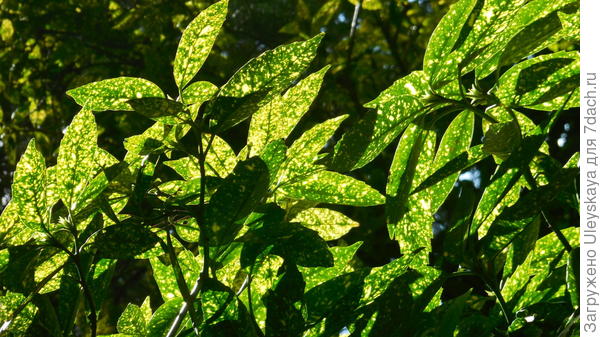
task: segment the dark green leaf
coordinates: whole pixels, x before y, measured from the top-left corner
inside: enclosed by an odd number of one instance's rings
[[[159,240],[157,236],[147,227],[137,224],[126,222],[108,227],[96,236],[94,244],[97,249],[100,256],[107,258],[130,258],[142,253],[152,248]]]
[[[132,108],[132,109],[148,118],[154,119],[163,123],[171,125],[188,121],[190,117],[186,116],[183,104],[175,101],[157,97],[147,97],[149,98],[132,99],[127,102]]]
[[[521,135],[521,131],[519,125],[516,121],[514,121],[503,123],[493,123],[486,132],[483,143],[483,151],[497,156],[503,159],[507,159],[511,152],[515,150],[520,144],[522,138]]]
[[[219,189],[215,192],[206,208],[206,212],[203,221],[207,227],[211,244],[216,245],[224,244],[234,239],[242,225],[241,220],[251,213],[254,208],[260,203],[267,191],[269,182],[268,169],[264,162],[259,157],[254,157],[238,163],[231,174],[226,178]]]

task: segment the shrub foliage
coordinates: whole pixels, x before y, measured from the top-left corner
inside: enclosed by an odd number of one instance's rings
[[[143,78],[121,77],[90,83],[66,92],[81,108],[63,135],[55,165],[49,166],[32,139],[16,167],[11,200],[0,217],[0,330],[8,335],[98,335],[104,300],[119,261],[134,259],[148,262],[161,297],[127,304],[116,325],[118,336],[339,336],[410,336],[571,335],[578,326],[578,227],[559,228],[547,220],[543,207],[557,199],[564,208],[577,208],[578,153],[563,164],[548,154],[547,136],[560,114],[579,105],[579,54],[575,51],[549,51],[548,47],[563,41],[578,42],[578,1],[568,0],[545,1],[460,0],[450,8],[430,37],[421,69],[399,79],[367,105],[368,113],[357,121],[346,121],[346,114],[315,125],[297,136],[292,132],[313,103],[330,66],[307,74],[324,34],[271,49],[245,63],[222,87],[195,79],[218,36],[227,14],[228,0],[221,0],[201,12],[182,33],[173,64],[173,77],[178,89],[177,97],[167,96],[159,86]],[[335,205],[362,207],[384,205],[389,236],[398,242],[402,256],[382,266],[371,268],[354,259],[361,242],[344,246],[336,245],[337,240],[359,224]],[[95,115],[108,111],[132,111],[154,123],[142,133],[125,138],[126,155],[120,159],[99,146]],[[436,226],[434,217],[453,189],[460,173],[485,160],[494,162],[495,170],[478,202],[465,198],[446,226]],[[351,174],[369,164],[394,142],[398,142],[384,191],[379,191]],[[249,125],[246,146],[236,154],[222,136],[240,123]],[[448,294],[456,279],[468,284],[474,278],[473,286]],[[331,143],[342,123],[349,124],[339,141]]]

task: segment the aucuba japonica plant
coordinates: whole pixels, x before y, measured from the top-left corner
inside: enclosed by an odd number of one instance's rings
[[[173,77],[178,89],[177,97],[167,96],[159,86],[142,78],[120,77],[87,84],[66,92],[81,108],[63,135],[55,165],[49,166],[32,139],[13,173],[12,198],[0,218],[0,334],[10,336],[45,336],[98,335],[104,299],[119,260],[133,259],[147,261],[161,298],[128,304],[118,318],[116,336],[447,336],[576,335],[578,327],[578,226],[550,224],[544,212],[552,200],[577,211],[578,153],[563,164],[549,155],[547,137],[558,117],[579,105],[579,52],[555,51],[550,47],[564,41],[578,42],[579,3],[572,0],[460,0],[451,7],[431,36],[421,69],[401,78],[366,105],[368,113],[359,119],[345,121],[347,114],[327,120],[291,137],[316,97],[331,66],[307,73],[324,34],[271,49],[245,63],[222,87],[197,79],[227,16],[228,1],[220,0],[200,13],[183,32],[173,63]],[[336,240],[360,224],[345,214],[340,206],[357,207],[379,206],[385,213],[389,236],[398,243],[402,256],[380,267],[367,268],[354,256],[363,242],[342,246]],[[119,158],[99,146],[95,115],[108,111],[133,111],[154,123],[142,133],[124,139],[125,157]],[[435,216],[453,190],[460,174],[487,160],[496,166],[478,201],[466,197],[442,231],[434,226]],[[354,177],[351,172],[365,167],[396,141],[397,145],[383,192]],[[249,125],[246,146],[235,154],[223,135],[243,122]],[[458,279],[475,279],[480,286],[469,287],[456,296],[445,296],[444,289]],[[484,138],[475,139],[479,127]],[[336,132],[345,123],[344,133]]]

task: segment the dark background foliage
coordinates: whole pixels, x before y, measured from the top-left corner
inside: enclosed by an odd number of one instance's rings
[[[193,17],[209,5],[211,1],[149,0],[35,0],[5,0],[0,5],[1,30],[0,53],[0,210],[8,203],[12,172],[29,139],[35,137],[49,165],[54,163],[62,132],[79,108],[64,92],[89,82],[125,75],[149,79],[175,97],[177,90],[171,75],[173,58],[182,31]],[[212,52],[197,78],[220,85],[248,60],[264,51],[286,43],[311,37],[322,31],[326,34],[310,72],[328,64],[332,65],[316,101],[297,129],[296,135],[311,125],[342,114],[350,114],[338,134],[366,113],[363,105],[399,78],[421,67],[424,50],[433,29],[452,1],[448,0],[366,0],[361,8],[346,0],[231,0],[229,16]],[[383,206],[340,209],[362,224],[341,239],[348,243],[365,241],[358,254],[363,263],[370,266],[383,265],[400,254],[397,243],[388,238]],[[159,297],[146,262],[131,261],[118,264],[112,288],[112,301],[106,301],[105,329],[113,330],[118,314],[128,302],[138,303],[149,294]],[[148,122],[132,113],[108,112],[96,116],[101,132],[100,145],[118,157],[124,156],[123,139],[145,130]],[[488,159],[460,178],[453,193],[436,216],[436,225],[441,231],[468,198],[476,198],[492,172],[494,160]],[[563,163],[578,149],[578,113],[574,110],[563,114],[548,140],[551,155]],[[395,144],[392,144],[385,152],[369,165],[352,174],[383,192]],[[560,229],[578,221],[577,212],[553,212],[550,204],[549,220]],[[225,138],[237,152],[246,140],[247,122],[230,130]],[[445,286],[445,297],[454,297],[473,285],[470,278],[458,278]],[[554,49],[571,49],[577,46],[565,45]]]

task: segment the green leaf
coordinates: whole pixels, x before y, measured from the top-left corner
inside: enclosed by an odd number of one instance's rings
[[[173,321],[177,315],[183,302],[182,298],[175,298],[166,302],[162,305],[155,311],[147,325],[147,337],[164,337],[168,331]]]
[[[418,172],[415,173],[423,147],[426,143],[428,133],[415,124],[411,124],[406,129],[401,137],[396,149],[389,172],[386,188],[386,209],[385,213],[388,224],[397,223],[407,210],[406,205],[413,179]],[[392,238],[394,232],[391,226],[389,232]]]
[[[287,182],[297,182],[317,171],[323,168],[312,165],[319,158],[317,154],[325,147],[327,142],[338,128],[342,121],[346,119],[348,115],[343,115],[338,117],[328,120],[313,127],[309,130],[303,133],[301,137],[294,142],[287,151],[287,159],[279,173],[278,184],[280,185]]]
[[[299,224],[268,220],[260,228],[248,231],[240,240],[245,243],[242,252],[242,266],[249,265],[246,261],[253,262],[256,257],[269,246],[274,245],[268,253],[282,257],[287,261],[289,261],[305,267],[329,267],[333,266],[333,258],[332,254],[328,249],[327,243],[320,237],[316,231],[304,227]]]
[[[440,71],[433,76],[432,83],[436,88],[441,84],[449,82],[457,79],[459,74],[465,74],[471,71],[475,67],[470,63],[474,58],[481,55],[489,45],[498,39],[497,33],[505,30],[514,14],[514,12],[523,6],[528,0],[516,0],[512,1],[496,0],[489,0],[485,1],[478,1],[460,34],[460,37],[454,46],[452,52],[436,62]],[[451,93],[459,93],[455,88]],[[456,86],[460,85],[455,82]]]
[[[431,225],[433,221],[433,215],[442,204],[452,189],[459,173],[454,173],[435,185],[410,196],[407,205],[408,212],[402,217],[400,221],[393,225],[393,235],[400,243],[401,251],[406,252],[422,247],[430,247],[429,242],[433,235]],[[455,117],[446,130],[434,158],[432,154],[435,138],[430,136],[426,138],[423,147],[423,154],[419,157],[413,183],[422,183],[429,173],[440,168],[469,148],[473,134],[474,118],[472,111],[463,111]],[[390,207],[402,207],[403,205],[392,205]]]
[[[210,278],[203,286],[202,293],[202,306],[203,316],[207,319],[217,319],[218,321],[235,318],[236,314],[236,310],[235,305],[231,302],[234,292],[228,287],[219,281]],[[218,313],[221,309],[221,314]],[[214,318],[212,317],[218,315]]]
[[[19,210],[15,203],[11,201],[6,206],[0,215],[0,245],[7,246],[15,246],[20,245],[28,241],[37,230],[32,229],[27,226],[20,226],[21,222],[19,219]]]
[[[417,187],[410,193],[413,194],[417,193],[441,181],[452,174],[460,172],[474,165],[490,155],[482,151],[483,145],[477,145],[472,147],[468,150],[460,154],[435,171],[428,177]]]
[[[576,2],[575,0],[562,0],[549,2],[544,0],[536,0],[529,2],[515,11],[506,29],[496,34],[496,38],[481,54],[476,56],[472,62],[476,68],[477,78],[481,79],[487,76],[500,67],[514,63],[527,56],[532,55],[548,46],[558,34],[563,26],[559,17],[563,14],[560,10]]]
[[[302,117],[308,110],[318,93],[325,74],[329,68],[328,65],[319,71],[310,75],[288,90],[282,96],[276,96],[271,100],[260,108],[253,116],[250,125],[248,137],[248,145],[251,155],[260,153],[265,146],[271,141],[281,139],[286,139]]]
[[[273,91],[277,91],[287,86],[305,70],[315,56],[317,48],[324,34],[319,34],[311,39],[280,46],[272,50],[267,51],[247,63],[233,75],[230,79],[221,89],[219,96],[236,97],[243,97],[253,93],[266,90]]]
[[[231,174],[226,177],[219,189],[215,192],[206,208],[204,223],[207,227],[211,244],[216,245],[224,244],[234,239],[243,224],[239,222],[253,211],[252,210],[260,203],[267,191],[269,182],[268,169],[263,161],[259,157],[254,157],[238,163]]]
[[[292,261],[300,266],[309,267],[328,267],[333,265],[333,257],[324,240],[318,236],[317,232],[301,226],[295,225],[291,225],[287,227],[286,234],[277,238],[277,241],[270,254],[278,255],[287,260]]]
[[[279,139],[271,142],[265,147],[259,157],[264,161],[268,168],[270,179],[269,186],[275,184],[279,176],[279,171],[286,158],[287,148],[283,140]]]
[[[301,337],[305,324],[303,316],[299,309],[294,306],[294,302],[300,300],[304,291],[304,283],[302,276],[294,265],[290,264],[284,264],[281,269],[283,269],[284,273],[277,283],[275,289],[267,291],[263,299],[264,304],[267,308],[265,324],[265,335],[270,336],[280,336]]]
[[[440,69],[444,67],[443,61],[456,47],[470,30],[474,22],[469,22],[470,17],[480,2],[479,0],[461,0],[452,5],[447,13],[442,19],[435,29],[431,36],[428,44],[426,50],[423,63],[424,72],[430,77],[434,77]]]
[[[137,337],[142,337],[146,336],[146,324],[143,313],[139,306],[129,303],[119,318],[117,324],[117,328],[120,333],[129,335]]]
[[[48,227],[48,211],[51,206],[46,195],[46,190],[47,182],[45,161],[42,155],[37,149],[35,144],[35,140],[32,139],[17,165],[14,175],[12,187],[12,203],[21,222],[33,230],[44,232]]]
[[[437,336],[442,337],[453,337],[457,326],[459,322],[468,299],[472,296],[470,290],[468,292],[462,295],[447,302],[442,305],[443,313],[438,326],[436,326],[438,332]]]
[[[510,246],[508,251],[504,268],[503,275],[506,278],[513,274],[518,266],[522,264],[533,249],[534,249],[537,238],[539,237],[540,225],[539,216],[527,224],[518,235],[516,235]]]
[[[369,163],[378,155],[408,126],[411,121],[426,111],[422,99],[428,92],[428,85],[423,71],[416,71],[395,82],[375,99],[364,106],[375,109],[377,113],[365,121],[358,122],[343,137],[337,145],[333,161],[338,162],[344,168],[357,169]],[[343,164],[347,161],[353,166]]]
[[[35,282],[39,284],[41,281],[47,277],[58,268],[62,266],[67,262],[68,255],[61,251],[49,257],[44,261],[36,266],[34,277]],[[62,270],[55,274],[55,275],[44,287],[39,290],[38,294],[43,294],[51,292],[57,290],[60,286],[60,278],[63,272]]]
[[[558,295],[562,296],[566,287],[565,284],[560,285],[558,289],[539,287],[555,269],[566,266],[569,257],[560,241],[555,233],[551,232],[537,241],[534,249],[529,255],[523,264],[519,266],[512,276],[507,279],[502,290],[502,294],[506,301],[513,304],[513,311],[516,312],[523,307],[537,302],[544,298],[549,298],[553,292]],[[579,228],[571,227],[561,231],[573,247],[578,246],[579,234]]]
[[[225,177],[232,172],[237,162],[236,155],[226,141],[216,135],[202,134],[203,149],[205,152],[210,143],[210,147],[206,153],[205,164],[206,175],[220,177]],[[200,165],[196,158],[190,156],[170,161],[166,161],[165,164],[173,169],[186,180],[195,179],[200,177]]]
[[[372,268],[369,275],[365,277],[363,294],[361,300],[361,305],[365,305],[373,302],[377,298],[382,295],[392,281],[397,277],[404,273],[407,269],[414,256],[410,254],[406,254],[399,258],[395,259],[388,263],[380,267]]]
[[[158,152],[164,148],[168,138],[171,136],[173,130],[172,126],[164,124],[160,122],[157,122],[147,129],[141,134],[132,136],[125,139],[124,146],[128,153],[134,155],[146,155],[154,152]]]
[[[571,300],[572,307],[575,307],[579,304],[580,298],[580,249],[581,248],[577,247],[570,252],[569,257],[568,264],[567,287]]]
[[[385,199],[378,191],[361,181],[336,172],[326,171],[322,171],[316,173],[301,181],[301,182],[280,186],[279,191],[286,196],[293,199],[312,201],[320,203],[325,203],[356,206],[372,206],[385,203]]]
[[[242,97],[218,96],[207,105],[205,114],[211,116],[210,131],[219,134],[235,126],[244,121],[251,116],[264,104],[269,101],[269,92],[265,90],[254,92]]]
[[[211,50],[215,40],[225,20],[227,12],[228,0],[222,0],[210,6],[200,13],[187,27],[183,33],[176,52],[173,68],[173,74],[177,85],[181,90],[189,83],[200,69],[208,56]]]
[[[406,130],[405,134],[399,143],[390,171],[386,188],[387,192],[386,205],[386,216],[388,221],[388,230],[391,239],[396,237],[397,225],[411,209],[411,203],[415,204],[415,196],[408,197],[407,192],[413,184],[418,183],[423,180],[429,170],[435,154],[436,136],[435,132],[425,130],[414,125]],[[397,178],[401,176],[402,182]]]
[[[580,12],[579,3],[575,2],[576,3],[564,8],[564,11],[557,12],[559,17],[562,28],[559,33],[555,37],[555,41],[559,41],[562,39],[569,41],[579,41],[580,37],[580,25],[581,27],[580,19],[581,17]]]
[[[319,31],[322,27],[326,27],[333,18],[338,11],[339,7],[343,2],[340,0],[329,0],[325,1],[316,13],[312,18],[311,25],[311,31],[314,32]]]
[[[333,255],[334,263],[332,267],[311,267],[313,268],[300,267],[299,269],[302,273],[306,286],[307,291],[325,282],[345,273],[353,271],[350,263],[356,253],[362,244],[362,242],[357,242],[349,246],[343,247],[332,247],[329,249],[332,255]]]
[[[146,117],[162,122],[162,123],[171,125],[185,122],[186,121],[190,121],[190,117],[184,110],[183,104],[172,100],[156,97],[150,97],[146,98],[134,99],[127,101],[133,110]]]
[[[511,121],[504,123],[497,123],[491,124],[485,134],[483,142],[483,151],[497,156],[503,159],[507,159],[511,152],[513,152],[520,145],[522,137],[519,125],[516,121]]]
[[[8,291],[2,296],[0,296],[0,320],[3,324],[1,329],[4,333],[8,327],[10,335],[19,336],[26,336],[28,328],[36,316],[38,309],[33,303],[28,303],[20,314],[13,320],[11,321],[14,310],[18,308],[27,298],[22,294]]]
[[[145,79],[129,77],[119,77],[90,83],[68,91],[67,94],[73,98],[84,109],[93,111],[120,110],[128,111],[132,110],[131,106],[127,102],[132,99],[138,99],[148,97],[164,97],[162,90],[153,83]]]
[[[174,274],[172,266],[164,264],[158,257],[150,257],[150,262],[152,267],[153,277],[157,284],[164,300],[167,301],[182,296],[180,292],[175,274]],[[183,250],[178,254],[177,259],[188,288],[191,289],[202,268],[201,256],[195,257],[189,250]]]
[[[324,208],[309,208],[309,209],[302,211],[295,216],[292,221],[301,223],[305,227],[312,229],[318,232],[321,237],[326,241],[338,239],[350,231],[354,227],[359,227],[358,223],[339,212]]]
[[[100,149],[97,145],[97,130],[93,114],[87,110],[81,110],[75,117],[67,129],[59,147],[56,169],[57,175],[57,181],[56,192],[66,206],[72,210],[85,206],[78,203],[82,196],[86,196],[85,189],[88,184],[90,184],[103,167],[107,167],[117,162],[111,155]]]
[[[182,94],[183,102],[188,105],[193,104],[200,104],[205,102],[214,97],[218,91],[218,88],[213,84],[209,82],[203,81],[198,81],[189,85],[183,90]]]
[[[505,207],[515,202],[518,197],[519,189],[516,185],[522,175],[522,168],[528,168],[529,164],[546,138],[542,135],[532,135],[524,138],[520,147],[509,156],[496,170],[484,192],[480,200],[474,215],[471,228],[471,235],[478,231],[481,237],[486,233],[489,226],[495,217],[500,214],[501,210]]]
[[[544,206],[549,204],[559,193],[562,190],[572,186],[573,181],[579,172],[577,168],[567,168],[559,171],[549,184],[540,187],[521,197],[514,205],[504,208],[501,213],[494,221],[486,235],[481,241],[485,255],[491,257],[503,250],[514,238],[518,234],[525,228],[525,225],[533,221],[538,221],[539,214]]]
[[[551,110],[559,109],[562,104],[555,105],[553,100],[567,95],[579,86],[579,52],[557,52],[551,54],[541,55],[517,64],[504,73],[498,81],[497,88],[494,93],[505,106],[519,106],[524,107],[541,105]]]
[[[305,299],[307,315],[309,321],[315,322],[322,318],[344,312],[350,313],[354,307],[358,305],[362,292],[363,281],[365,276],[364,272],[359,271],[339,275],[307,291],[305,295]]]
[[[142,253],[152,248],[159,240],[157,236],[149,228],[142,225],[126,222],[106,227],[102,232],[98,234],[94,242],[100,256],[107,258],[130,258]]]

